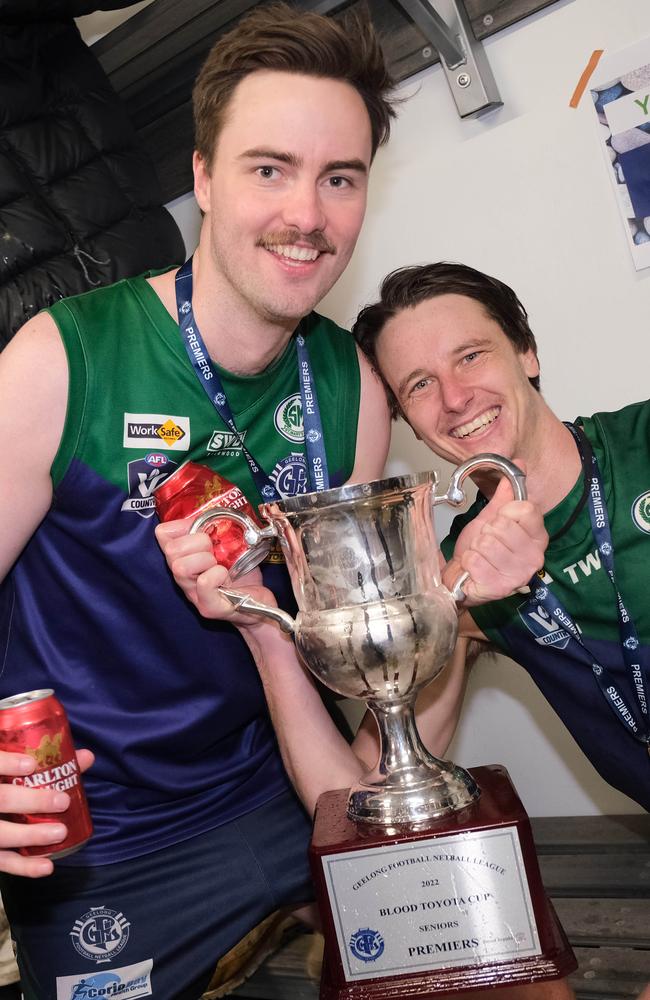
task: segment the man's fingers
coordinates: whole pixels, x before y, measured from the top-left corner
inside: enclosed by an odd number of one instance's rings
[[[0,850],[0,872],[23,877],[32,878],[44,877],[52,874],[54,867],[53,862],[47,857],[25,857],[13,851],[7,850]]]
[[[62,813],[70,806],[70,800],[67,793],[43,788],[31,788],[21,785],[2,783],[0,787],[0,814],[17,814]],[[0,846],[8,846],[7,844],[0,841]]]

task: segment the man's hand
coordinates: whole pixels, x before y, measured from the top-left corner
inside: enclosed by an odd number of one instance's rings
[[[65,812],[71,803],[67,793],[41,788],[33,788],[7,783],[0,783],[0,814],[4,815],[0,822],[0,871],[10,874],[33,878],[49,875],[53,870],[53,862],[47,857],[24,857],[16,850],[20,847],[50,845],[54,848],[66,838],[68,832],[65,823]],[[12,777],[30,775],[36,769],[36,761],[28,755],[0,751],[0,774]],[[61,822],[23,823],[13,820],[9,814],[36,814],[41,813],[61,813]],[[77,755],[80,771],[85,771],[94,761],[94,755],[88,750],[78,750]]]
[[[462,572],[466,571],[471,575],[463,586],[466,596],[465,607],[503,599],[527,584],[535,572],[542,568],[548,540],[540,507],[529,501],[511,500],[512,489],[507,479],[501,479],[491,500],[476,518],[465,527],[458,537],[453,555],[443,571],[443,582],[451,590]]]
[[[209,535],[203,531],[189,536],[192,518],[160,523],[155,529],[157,539],[176,582],[186,597],[205,618],[227,621],[240,628],[251,628],[260,625],[265,619],[239,611],[219,592],[219,588],[235,589],[245,595],[249,595],[255,600],[275,607],[277,602],[272,592],[263,586],[261,571],[257,568],[231,582],[227,568],[216,562]]]

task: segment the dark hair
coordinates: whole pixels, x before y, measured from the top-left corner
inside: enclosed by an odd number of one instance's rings
[[[367,13],[349,12],[341,21],[313,13],[296,10],[283,2],[257,8],[241,20],[233,30],[219,38],[211,50],[196,80],[193,96],[196,149],[210,170],[218,136],[223,125],[226,111],[236,87],[248,75],[258,70],[275,70],[343,81],[355,88],[363,100],[370,119],[373,157],[378,146],[386,142],[390,133],[390,119],[396,114],[388,95],[395,85],[387,69],[379,42]]]
[[[352,329],[356,341],[382,378],[393,419],[401,414],[399,404],[378,366],[375,348],[377,339],[387,322],[402,311],[416,306],[429,299],[446,294],[458,294],[474,299],[482,305],[487,315],[497,323],[519,354],[532,350],[537,356],[537,345],[529,324],[526,310],[512,289],[504,283],[466,265],[446,262],[404,267],[394,271],[385,278],[380,289],[380,301],[362,308]],[[538,375],[528,380],[536,390],[540,390],[540,379]]]

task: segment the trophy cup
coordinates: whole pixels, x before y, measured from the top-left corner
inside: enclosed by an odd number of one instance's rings
[[[475,989],[537,982],[561,977],[576,968],[575,959],[542,885],[529,820],[504,768],[495,764],[466,770],[431,755],[420,741],[413,709],[418,691],[440,672],[453,650],[457,635],[457,606],[467,574],[462,574],[451,593],[441,582],[432,507],[443,502],[458,506],[466,500],[461,483],[474,471],[491,468],[509,477],[516,499],[525,499],[525,478],[518,468],[500,456],[485,454],[469,460],[454,470],[446,495],[436,496],[437,474],[433,471],[311,493],[259,505],[265,528],[229,510],[212,509],[197,518],[190,531],[207,530],[218,517],[235,518],[245,529],[246,543],[253,547],[279,537],[299,609],[295,620],[285,612],[224,588],[221,592],[238,608],[272,619],[292,635],[303,662],[320,681],[343,696],[364,700],[377,721],[381,746],[378,764],[352,788],[324,793],[317,804],[310,856],[325,938],[321,1000],[396,1000],[405,996],[426,998]]]

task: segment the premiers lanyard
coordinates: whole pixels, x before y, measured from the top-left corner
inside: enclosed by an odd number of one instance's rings
[[[281,499],[273,483],[244,444],[243,438],[236,426],[219,374],[214,368],[194,318],[192,303],[192,258],[178,270],[175,281],[176,299],[180,332],[188,355],[199,381],[222,420],[237,437],[259,493],[267,501]],[[320,492],[329,488],[329,477],[320,414],[310,361],[305,340],[299,329],[296,339],[296,345],[309,483],[312,490]]]
[[[617,587],[614,568],[614,551],[602,478],[596,458],[592,451],[590,468],[586,468],[585,473],[589,478],[589,490],[588,503],[593,535],[604,568],[612,584],[616,598],[621,645],[624,662],[632,680],[639,707],[630,704],[614,683],[610,671],[595,659],[585,644],[574,621],[549,588],[536,576],[530,581],[531,595],[527,610],[534,611],[540,604],[551,618],[564,628],[579,647],[583,661],[590,666],[601,691],[613,712],[634,738],[648,746],[650,753],[650,729],[646,680],[637,652],[639,645],[637,630]],[[581,436],[584,432],[571,425],[567,424],[575,439],[584,465],[584,450]]]

